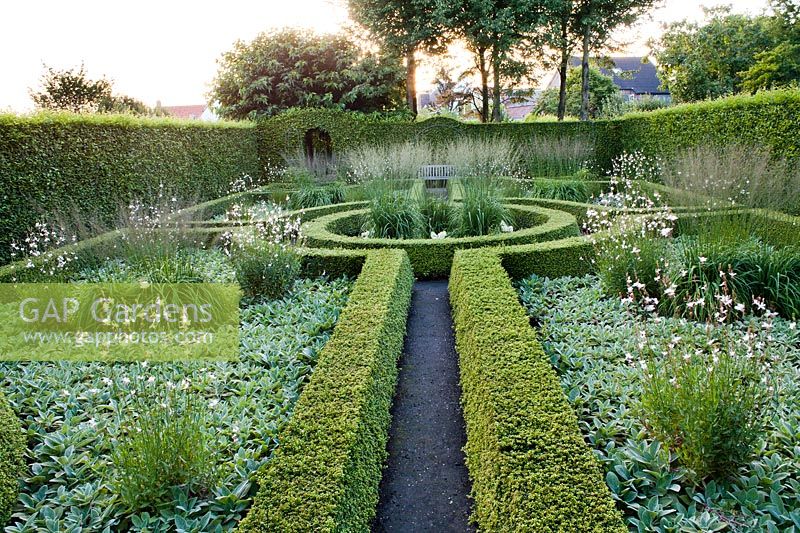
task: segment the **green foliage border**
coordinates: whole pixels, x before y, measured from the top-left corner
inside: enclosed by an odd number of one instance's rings
[[[363,267],[332,336],[321,352],[313,377],[304,390],[274,456],[256,476],[259,487],[253,506],[238,528],[243,532],[367,531],[375,514],[390,422],[389,412],[397,377],[397,361],[402,350],[413,281],[413,276],[407,254],[403,251],[385,249],[366,252]]]
[[[467,431],[466,458],[473,485],[474,510],[473,518],[481,531],[568,531],[627,532],[601,474],[600,465],[583,439],[576,416],[561,388],[558,378],[547,359],[498,255],[494,250],[462,250],[456,253],[450,280],[450,293],[461,372],[462,400]]]

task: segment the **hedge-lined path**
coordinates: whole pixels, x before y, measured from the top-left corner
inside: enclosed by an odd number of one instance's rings
[[[427,281],[414,284],[404,351],[400,363],[400,372],[392,412],[392,422],[388,446],[389,456],[380,487],[380,500],[373,529],[374,533],[459,532],[475,531],[468,523],[470,508],[470,484],[462,450],[466,440],[463,418],[459,402],[460,394],[458,359],[455,349],[447,281]]]

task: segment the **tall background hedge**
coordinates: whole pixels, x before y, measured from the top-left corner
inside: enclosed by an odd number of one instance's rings
[[[523,144],[535,136],[583,137],[596,146],[596,164],[607,169],[614,157],[625,151],[641,150],[649,154],[669,155],[679,149],[706,143],[716,144],[747,143],[771,147],[776,155],[795,159],[800,156],[800,90],[784,90],[682,106],[595,123],[530,123],[474,124],[439,118],[419,122],[382,120],[334,110],[293,110],[259,123],[219,123],[211,125],[193,121],[51,115],[24,117],[0,114],[0,265],[9,259],[9,243],[24,236],[39,215],[56,210],[69,210],[74,206],[93,217],[112,219],[120,203],[145,194],[162,183],[184,199],[205,200],[224,193],[230,180],[244,173],[266,180],[265,167],[282,164],[286,155],[302,153],[306,132],[314,128],[328,133],[334,154],[361,144],[420,140],[439,142],[466,136],[482,137],[501,136]]]
[[[401,142],[412,140],[445,141],[460,137],[489,137],[498,136],[523,143],[535,136],[552,137],[582,137],[595,145],[597,164],[602,168],[609,168],[612,160],[622,152],[639,150],[652,155],[669,155],[679,149],[706,143],[721,145],[737,142],[771,147],[776,155],[793,158],[800,156],[800,119],[800,90],[779,90],[748,96],[736,96],[703,103],[682,105],[653,112],[633,114],[615,120],[591,122],[478,124],[458,122],[447,118],[435,118],[418,123],[381,121],[337,110],[294,110],[274,117],[259,124],[259,150],[262,161],[280,164],[284,156],[297,153],[303,145],[305,132],[314,128],[326,131],[331,137],[333,152],[339,152],[364,143]]]
[[[598,127],[598,160],[607,165],[611,159],[624,151],[630,152],[640,150],[648,154],[669,155],[680,149],[704,144],[725,145],[736,143],[769,147],[776,156],[797,159],[800,152],[800,90],[780,90],[761,93],[754,96],[737,96],[706,102],[678,106],[647,113],[632,114],[620,119],[597,123]]]
[[[87,217],[111,223],[117,215],[119,205],[138,197],[151,195],[163,183],[166,191],[187,200],[205,200],[225,194],[231,180],[246,173],[258,178],[260,169],[256,131],[252,124],[227,123],[211,125],[197,121],[139,119],[121,116],[82,116],[58,114],[27,117],[0,114],[0,264],[8,261],[11,241],[22,238],[38,217],[56,211],[70,211],[76,209]]]

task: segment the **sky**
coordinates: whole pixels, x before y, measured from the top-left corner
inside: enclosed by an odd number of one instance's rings
[[[87,0],[9,0],[3,4],[3,30],[0,34],[0,111],[29,111],[32,107],[28,88],[37,86],[44,69],[42,63],[58,69],[76,67],[83,62],[91,78],[106,77],[114,82],[115,93],[128,95],[153,106],[159,100],[164,106],[203,104],[217,69],[217,59],[239,39],[250,40],[262,31],[286,26],[305,27],[320,32],[336,32],[348,19],[344,0],[227,0],[218,4],[213,11],[196,1],[174,0],[140,0],[136,2]],[[658,34],[661,24],[686,18],[697,20],[702,18],[701,5],[732,4],[735,11],[757,14],[767,6],[767,0],[709,0],[702,2],[667,0],[664,7],[653,12],[653,20],[645,21],[621,36],[629,45],[627,51],[638,55],[646,52],[645,44],[648,38]],[[420,76],[420,89],[431,82],[430,68]]]

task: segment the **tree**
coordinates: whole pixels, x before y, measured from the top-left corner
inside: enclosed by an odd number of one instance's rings
[[[755,63],[746,71],[740,73],[742,81],[742,90],[754,92],[760,89],[770,89],[793,84],[800,81],[800,0],[772,0],[771,3],[774,13],[769,25],[774,45],[771,49],[757,53],[754,57]]]
[[[447,3],[447,19],[452,21],[452,29],[465,40],[475,59],[475,67],[481,77],[481,121],[488,121],[491,107],[491,120],[498,122],[502,120],[502,94],[504,85],[512,85],[531,73],[531,63],[539,59],[541,51],[533,43],[533,37],[544,20],[545,0],[452,0]],[[489,95],[489,79],[490,75],[492,79],[491,106]]]
[[[152,109],[142,102],[129,96],[112,94],[113,82],[104,77],[97,80],[90,80],[85,72],[85,67],[82,63],[79,69],[56,70],[45,65],[45,71],[41,80],[41,87],[37,90],[31,90],[30,94],[37,108],[44,109],[79,112],[120,113],[140,115],[165,115],[162,110]]]
[[[781,50],[776,54],[756,57],[773,48],[775,38],[771,28],[772,21],[767,17],[760,16],[752,18],[745,15],[731,14],[729,8],[706,9],[706,22],[701,25],[685,21],[670,24],[660,39],[651,43],[661,79],[676,101],[688,102],[717,97],[742,91],[745,76],[749,79],[752,86],[771,85],[771,77],[763,75],[773,68],[770,64],[785,62],[779,55],[792,50]],[[748,75],[744,75],[760,60],[764,61],[763,65]]]
[[[560,122],[564,119],[566,112],[567,97],[566,90],[567,77],[569,69],[569,61],[580,39],[580,30],[578,22],[577,1],[573,0],[552,0],[548,2],[539,39],[540,46],[549,49],[550,53],[544,52],[543,61],[548,68],[557,68],[559,75],[559,84],[558,105],[555,114]]]
[[[439,54],[445,50],[446,42],[443,26],[442,13],[436,0],[349,0],[349,9],[351,18],[368,29],[375,38],[389,51],[405,58],[406,64],[406,100],[409,108],[415,116],[417,112],[416,81],[417,53],[421,51],[431,54]]]
[[[402,90],[402,71],[398,62],[386,57],[365,53],[342,35],[317,35],[307,31],[287,29],[279,31],[262,33],[251,42],[236,41],[232,50],[224,54],[219,61],[219,71],[212,85],[210,99],[216,102],[219,114],[227,118],[239,119],[269,116],[293,107],[333,107],[366,112],[381,111],[395,107]]]
[[[102,101],[110,99],[112,91],[112,83],[104,78],[97,80],[88,79],[85,67],[82,63],[79,69],[57,70],[44,64],[45,72],[40,81],[41,87],[37,90],[31,90],[30,95],[37,108],[44,109],[78,112],[92,112],[97,111]]]
[[[589,119],[590,90],[589,85],[590,79],[590,67],[589,60],[591,50],[598,50],[603,48],[608,42],[613,31],[621,27],[630,26],[658,2],[658,0],[577,0],[576,12],[577,26],[580,30],[582,37],[582,101],[580,117],[584,121]]]
[[[621,96],[619,89],[614,83],[612,78],[601,73],[599,69],[592,67],[589,72],[590,85],[589,117],[597,118],[603,115],[605,104],[612,99]],[[582,68],[572,68],[568,72],[564,85],[565,93],[565,115],[579,116],[581,112],[582,98]],[[533,112],[537,115],[556,115],[560,109],[560,89],[547,89],[540,97]]]

